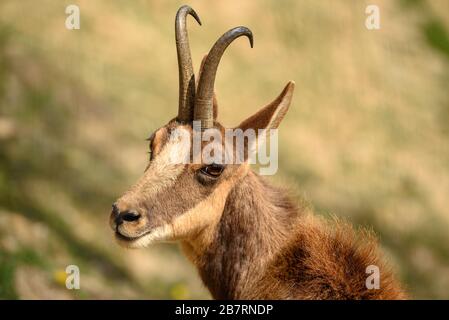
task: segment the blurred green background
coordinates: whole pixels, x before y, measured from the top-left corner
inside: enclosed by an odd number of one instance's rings
[[[239,40],[230,47],[220,65],[216,86],[220,106],[219,117],[224,125],[233,126],[275,97],[290,78],[298,83],[294,102],[280,129],[280,169],[274,181],[291,187],[323,216],[334,214],[374,229],[400,278],[414,298],[449,298],[449,1],[439,0],[314,1],[310,0],[212,1],[191,0],[189,4],[197,11],[203,22],[202,28],[189,19],[189,33],[195,69],[216,39],[229,28],[240,25],[250,26],[255,36],[255,47],[251,50],[246,41]],[[147,137],[177,113],[178,78],[174,34],[174,17],[181,1],[39,0],[1,0],[0,5],[0,298],[88,299],[121,298],[209,298],[194,269],[180,253],[177,245],[160,245],[136,251],[122,249],[115,244],[107,222],[111,203],[141,175],[147,162]],[[379,4],[382,29],[371,31],[365,28],[365,9],[368,4]],[[72,263],[81,268],[81,290],[66,290],[64,269]],[[81,11],[81,30],[65,29],[65,7],[70,4],[78,4]]]

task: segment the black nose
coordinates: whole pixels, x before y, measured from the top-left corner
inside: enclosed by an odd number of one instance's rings
[[[117,205],[113,203],[112,208],[112,212],[114,216],[115,224],[116,222],[117,226],[121,224],[125,221],[126,222],[131,222],[136,221],[140,219],[141,215],[135,211],[131,210],[126,210],[121,212]]]

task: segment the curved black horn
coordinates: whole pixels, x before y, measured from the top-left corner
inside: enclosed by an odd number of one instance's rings
[[[193,16],[200,26],[201,24],[200,18],[192,8],[184,4],[177,12],[175,20],[175,31],[179,76],[179,96],[178,121],[185,123],[192,121],[193,115],[195,96],[195,82],[190,50],[186,26],[186,19],[187,15]]]
[[[251,30],[245,27],[237,27],[228,31],[219,38],[210,50],[204,63],[204,66],[199,81],[195,101],[194,116],[194,120],[201,120],[201,128],[205,129],[213,127],[213,107],[214,85],[217,70],[221,57],[228,46],[237,38],[241,36],[245,36],[248,37],[251,47],[253,47],[253,36]]]

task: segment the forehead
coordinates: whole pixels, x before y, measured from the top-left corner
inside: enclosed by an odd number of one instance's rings
[[[191,125],[181,124],[173,120],[166,125],[154,131],[148,139],[150,143],[150,147],[153,152],[158,152],[163,149],[163,148],[171,138],[173,134],[176,134],[177,130],[185,130],[190,136],[191,142],[194,136],[193,133],[193,129]],[[220,123],[216,123],[214,128],[218,130],[222,137],[224,137],[225,129]],[[202,141],[201,146],[203,147],[211,141]]]

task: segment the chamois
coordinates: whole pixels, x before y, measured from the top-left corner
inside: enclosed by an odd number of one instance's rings
[[[151,154],[149,163],[142,177],[121,197],[114,203],[110,217],[110,224],[120,245],[130,248],[144,247],[156,242],[178,241],[187,257],[196,267],[203,282],[215,299],[403,299],[407,297],[379,252],[376,238],[368,231],[356,231],[348,224],[338,220],[330,221],[317,217],[293,201],[286,190],[270,185],[265,179],[250,168],[247,156],[252,147],[249,141],[245,143],[244,161],[230,164],[200,161],[173,161],[173,155],[190,160],[203,150],[209,143],[202,142],[199,150],[193,150],[191,140],[180,139],[176,132],[185,131],[191,136],[195,131],[194,122],[200,123],[200,133],[213,129],[222,134],[225,129],[217,120],[217,104],[214,93],[214,85],[217,68],[224,51],[237,37],[246,36],[253,46],[253,34],[247,27],[236,27],[223,34],[215,43],[202,62],[197,83],[195,79],[186,28],[186,19],[189,14],[201,25],[200,17],[188,6],[182,6],[176,14],[175,29],[179,74],[179,98],[178,115],[164,126],[155,131],[149,140]],[[238,129],[276,129],[288,110],[295,86],[294,82],[289,82],[277,98],[250,117],[240,123]],[[373,288],[367,285],[368,268],[375,266],[379,272],[379,285]]]

